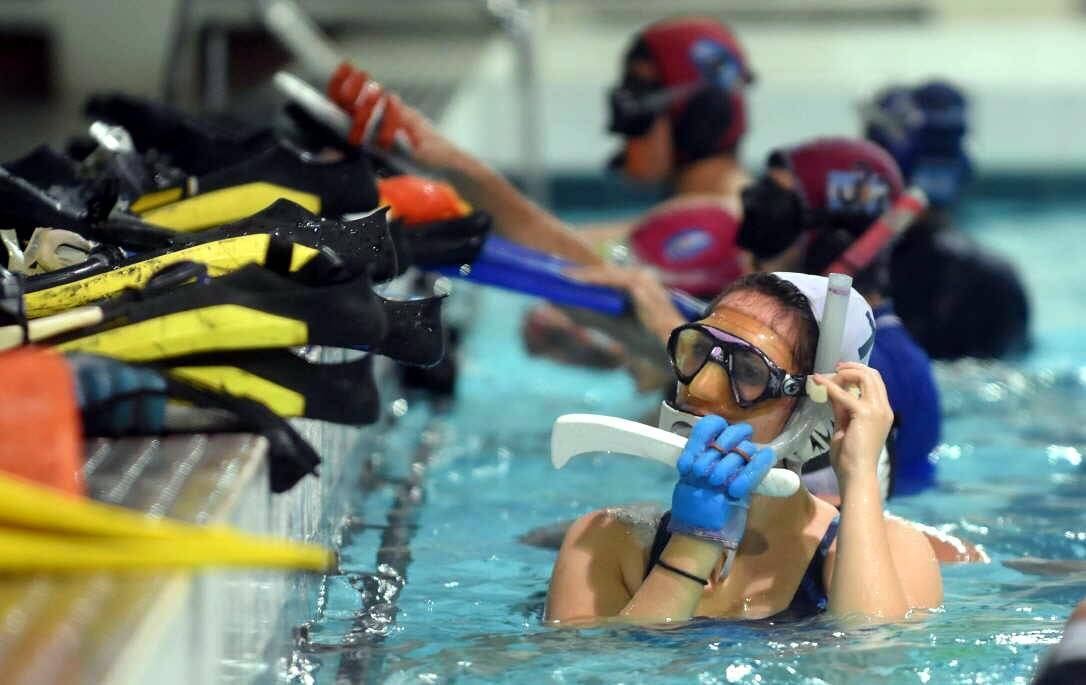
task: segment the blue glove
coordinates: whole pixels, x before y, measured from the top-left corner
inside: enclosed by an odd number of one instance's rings
[[[67,355],[67,360],[75,377],[78,406],[83,413],[84,433],[90,436],[146,435],[161,433],[165,422],[166,380],[154,370],[99,356],[77,353]]]
[[[697,422],[677,463],[679,478],[674,490],[668,531],[697,537],[720,543],[731,550],[737,548],[745,530],[751,494],[776,462],[775,454],[769,446],[758,450],[749,440],[753,429],[746,423],[730,425],[724,418],[709,414]],[[739,454],[733,451],[737,447],[753,458],[749,463]]]

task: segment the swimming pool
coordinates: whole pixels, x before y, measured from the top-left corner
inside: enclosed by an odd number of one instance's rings
[[[396,405],[399,426],[385,437],[369,487],[359,491],[343,546],[343,575],[329,577],[284,678],[296,682],[470,683],[474,682],[773,683],[1027,683],[1044,648],[1059,639],[1068,609],[1086,593],[1086,575],[1026,575],[1000,563],[1017,556],[1086,559],[1086,507],[1082,507],[1086,440],[1086,326],[1078,300],[1086,289],[1086,246],[1077,228],[1086,203],[1060,202],[1039,209],[1026,201],[998,200],[965,208],[964,225],[987,243],[1012,256],[1026,276],[1034,298],[1035,350],[1014,365],[961,362],[938,367],[947,420],[939,452],[940,486],[936,491],[891,502],[894,513],[944,528],[983,545],[995,563],[944,567],[945,609],[904,625],[848,629],[823,618],[788,624],[698,621],[671,632],[619,627],[578,630],[545,628],[539,620],[554,553],[518,543],[520,534],[610,504],[640,500],[668,502],[673,481],[671,469],[617,456],[577,461],[556,473],[548,461],[549,428],[559,414],[581,411],[636,417],[654,409],[657,399],[638,395],[624,373],[579,370],[528,357],[519,340],[520,317],[532,299],[460,285],[452,305],[471,308],[474,321],[463,343],[458,402],[444,409],[409,400]]]

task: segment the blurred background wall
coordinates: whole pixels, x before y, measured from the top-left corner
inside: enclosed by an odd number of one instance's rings
[[[615,144],[605,133],[604,91],[617,79],[620,57],[634,31],[654,19],[685,13],[709,14],[731,23],[746,46],[758,76],[751,98],[752,131],[743,153],[750,165],[759,166],[771,146],[816,134],[856,132],[856,102],[887,83],[943,76],[961,83],[973,97],[975,128],[971,143],[983,172],[1086,174],[1086,0],[820,0],[670,0],[304,0],[300,3],[337,39],[347,56],[430,113],[459,142],[510,172],[543,168],[552,174],[597,172]],[[264,31],[249,0],[0,0],[0,125],[0,152],[8,159],[43,141],[58,143],[84,125],[78,110],[87,94],[103,89],[163,97],[189,108],[227,108],[257,116],[262,84],[275,69],[289,64],[290,56]],[[522,116],[525,103],[536,118]]]

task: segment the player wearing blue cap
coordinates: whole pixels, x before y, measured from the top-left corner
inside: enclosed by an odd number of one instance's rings
[[[975,174],[965,143],[969,127],[969,106],[963,91],[946,81],[931,81],[915,87],[895,86],[883,90],[861,108],[865,136],[888,151],[895,158],[908,184],[921,187],[927,195],[932,207],[894,248],[890,264],[890,292],[900,321],[932,357],[948,360],[965,356],[998,357],[1026,348],[1028,340],[1029,303],[1016,269],[1007,261],[978,247],[971,239],[952,229],[950,212]],[[977,292],[987,293],[983,299],[974,297]]]

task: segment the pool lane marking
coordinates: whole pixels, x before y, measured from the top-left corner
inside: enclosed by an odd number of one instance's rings
[[[408,476],[397,482],[393,501],[387,512],[387,524],[383,528],[376,556],[373,576],[392,583],[397,589],[386,598],[379,595],[377,601],[365,607],[359,615],[371,616],[377,614],[388,617],[389,623],[384,634],[369,633],[366,625],[359,620],[353,624],[366,637],[353,648],[342,652],[335,683],[359,683],[376,682],[383,669],[384,655],[376,648],[384,641],[395,622],[398,612],[397,601],[407,583],[407,569],[411,561],[410,543],[418,528],[416,523],[423,496],[423,483],[437,442],[426,438],[436,433],[433,429],[435,422],[432,418],[420,433],[421,438],[408,469]],[[381,567],[387,565],[394,573],[381,572]]]

